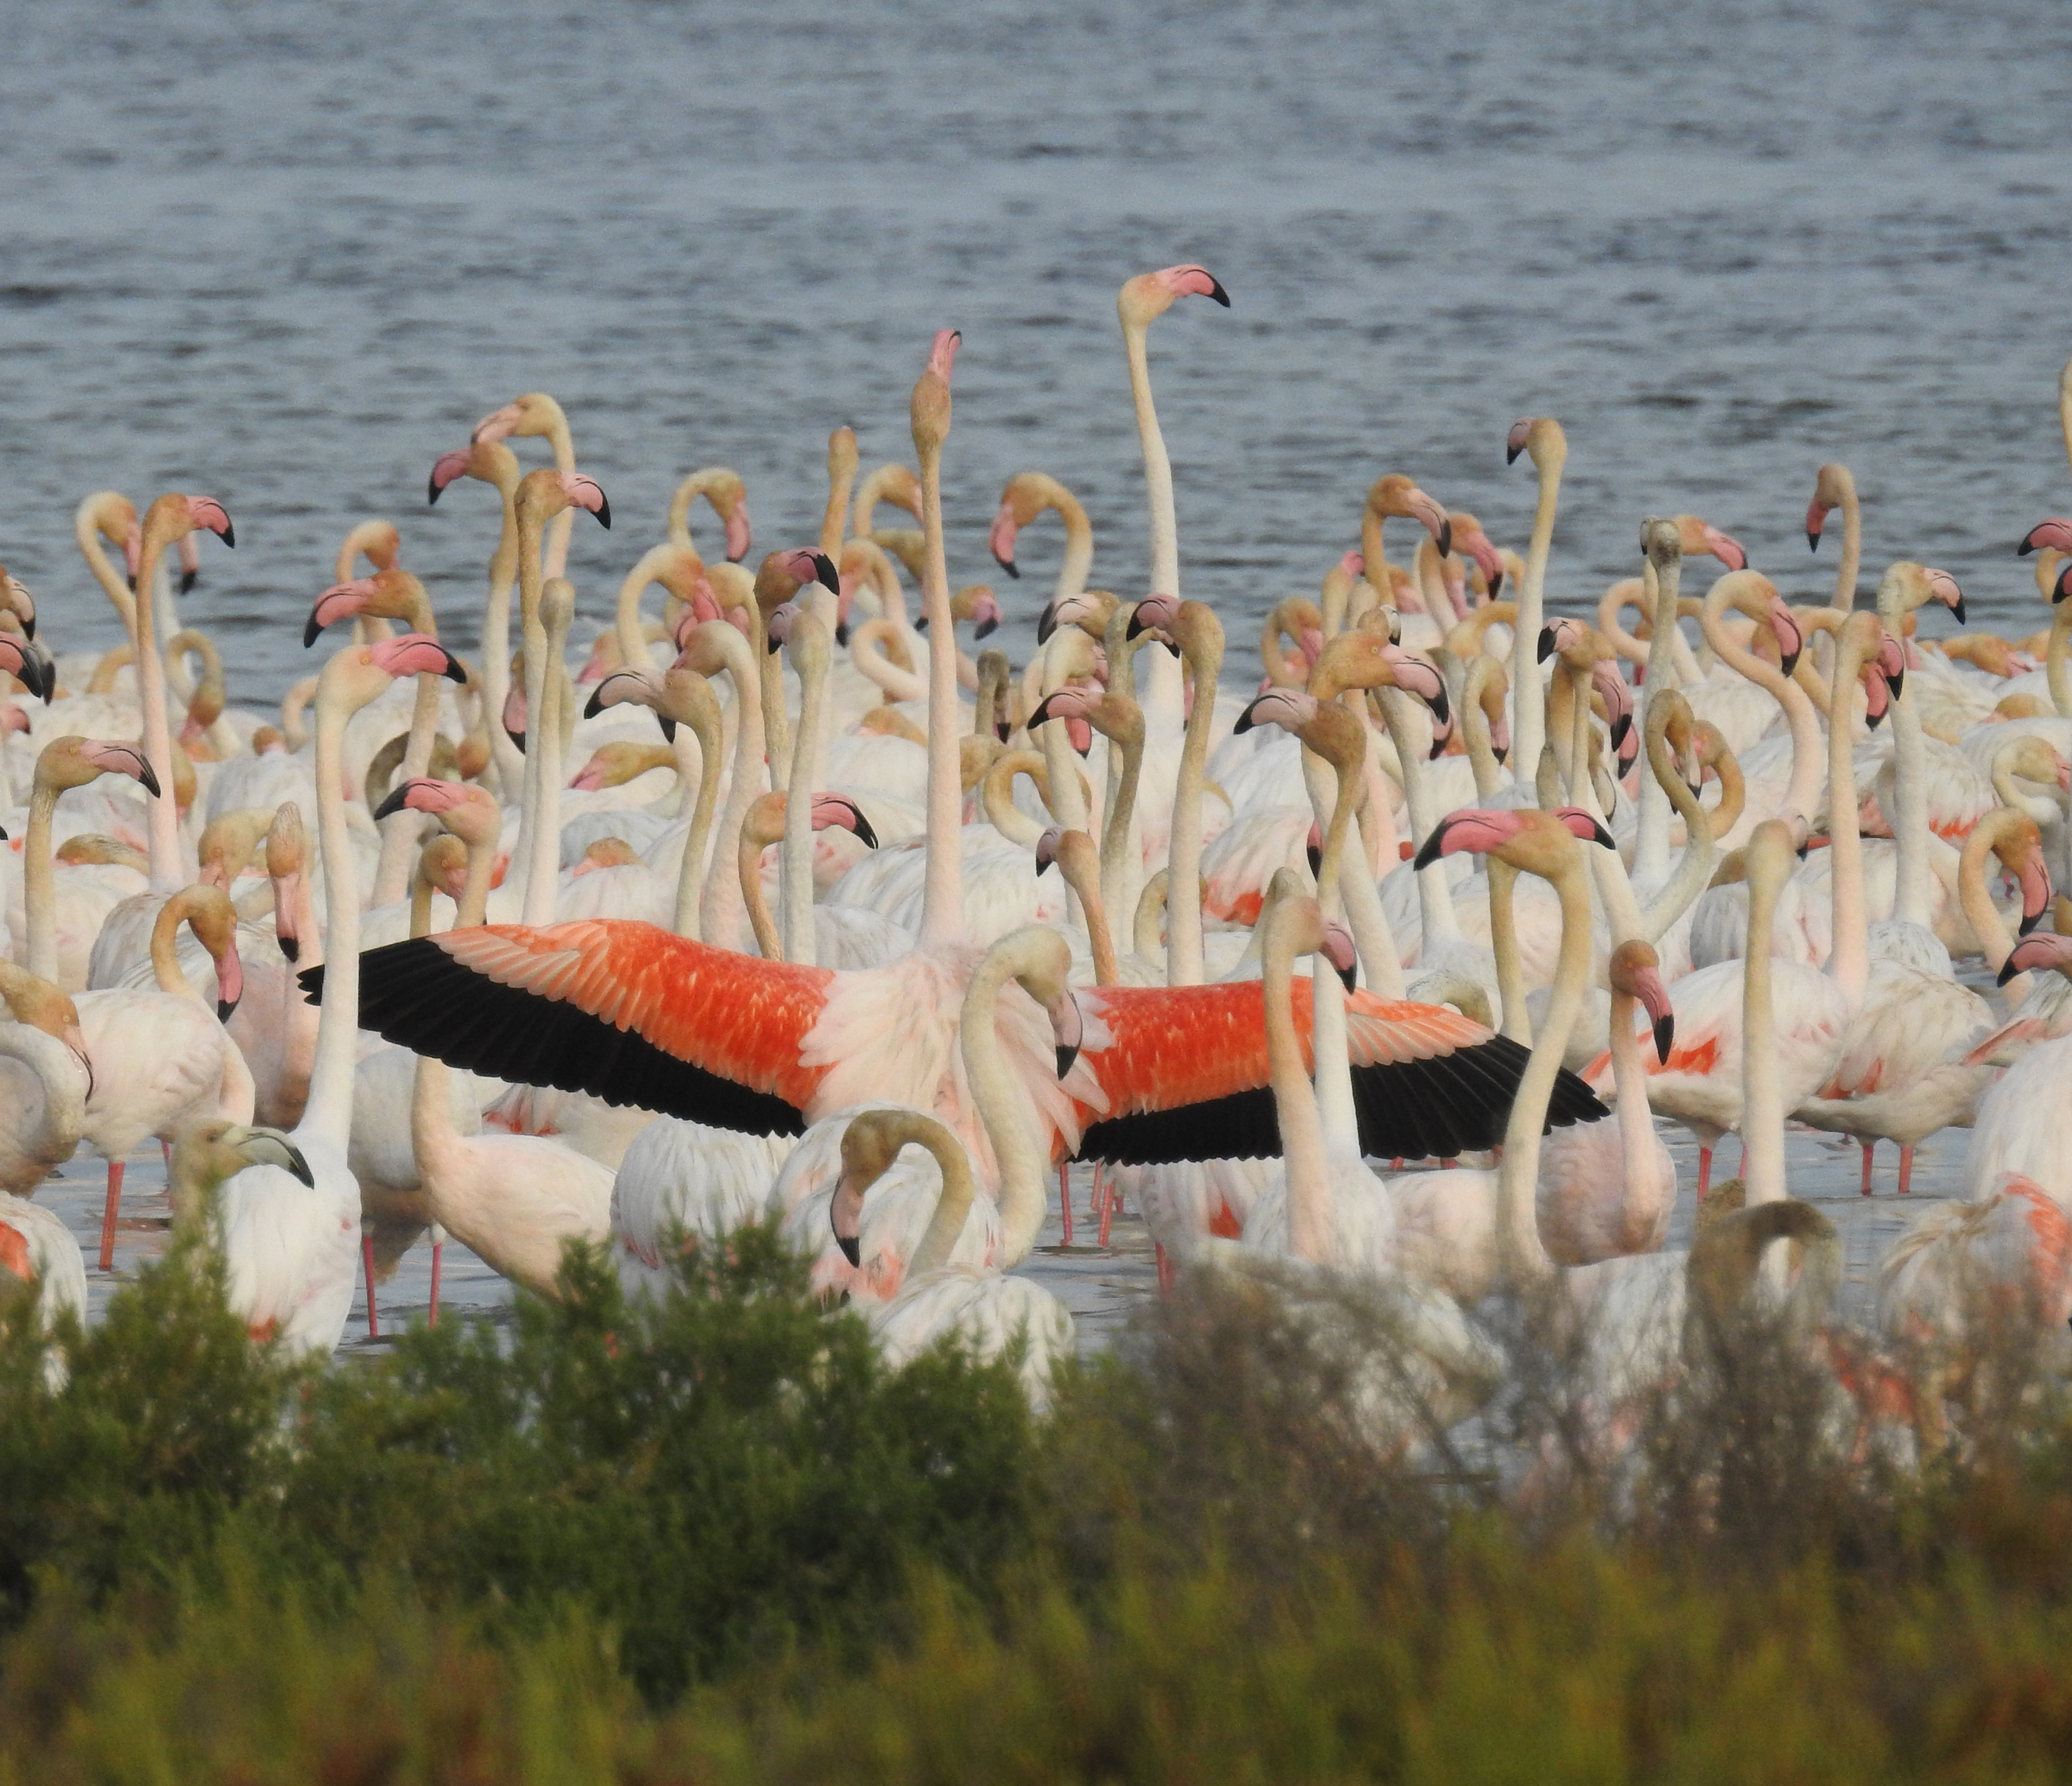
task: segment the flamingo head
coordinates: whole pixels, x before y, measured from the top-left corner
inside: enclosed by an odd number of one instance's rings
[[[435,505],[446,489],[468,473],[471,455],[469,450],[458,450],[442,455],[434,463],[429,476],[427,488],[427,504]]]
[[[481,800],[494,805],[487,791],[475,788],[471,784],[427,777],[407,778],[392,789],[372,815],[378,821],[405,810],[442,816],[479,796]]]
[[[2072,593],[2072,558],[2068,558],[2060,567],[2051,591],[2051,599],[2054,606],[2065,599],[2068,593]]]
[[[1638,1002],[1651,1020],[1659,1060],[1666,1063],[1673,1046],[1675,1012],[1660,971],[1659,959],[1652,946],[1638,939],[1622,944],[1613,952],[1608,964],[1608,978],[1612,991]]]
[[[926,371],[939,379],[947,387],[951,381],[955,356],[961,341],[961,331],[952,327],[938,330],[934,338],[927,363]]]
[[[2009,953],[1997,977],[1997,984],[2004,986],[2019,974],[2038,969],[2054,969],[2072,979],[2072,938],[2051,932],[2040,932],[2021,937]]]
[[[1453,539],[1484,574],[1486,596],[1491,601],[1496,600],[1506,573],[1505,559],[1474,516],[1463,513],[1449,516]]]
[[[1133,640],[1149,632],[1156,634],[1176,656],[1178,651],[1174,628],[1181,623],[1182,600],[1177,595],[1154,591],[1135,605],[1124,637]]]
[[[826,555],[812,549],[799,548],[778,551],[765,556],[757,576],[758,597],[767,590],[787,601],[803,586],[816,582],[839,597],[841,585],[838,570]]]
[[[1544,663],[1558,652],[1581,645],[1585,641],[1588,630],[1581,621],[1569,616],[1562,615],[1556,617],[1543,627],[1537,644],[1537,661]]]
[[[1381,516],[1414,518],[1426,528],[1442,558],[1453,549],[1450,520],[1443,507],[1405,474],[1390,473],[1378,479],[1370,490],[1367,505]]]
[[[642,672],[621,669],[604,676],[595,684],[582,711],[585,719],[594,718],[606,708],[623,703],[653,706],[659,694],[652,679]]]
[[[3,568],[0,566],[0,610],[11,612],[19,622],[24,636],[33,640],[36,632],[37,617],[34,599],[27,586]]]
[[[457,657],[430,636],[417,633],[407,633],[372,643],[364,649],[370,660],[393,678],[416,674],[437,674],[464,685],[467,680],[467,671]]]
[[[2025,557],[2041,548],[2052,548],[2072,554],[2072,520],[2050,517],[2037,524],[2025,534],[2017,546],[2017,555]]]
[[[1318,698],[1301,689],[1276,687],[1260,695],[1241,712],[1233,727],[1234,733],[1243,734],[1259,725],[1273,722],[1292,732],[1314,721],[1322,704]]]
[[[1513,464],[1521,454],[1527,451],[1536,424],[1536,418],[1524,417],[1514,422],[1507,436],[1506,456],[1507,465]]]
[[[367,613],[374,604],[378,595],[375,578],[367,577],[332,586],[318,596],[306,623],[303,644],[306,649],[311,646],[323,631],[334,623]]]
[[[530,393],[521,396],[487,415],[476,424],[470,436],[472,444],[495,443],[512,436],[535,437],[553,434],[557,424],[565,424],[565,417],[555,399],[544,393]]]
[[[1043,698],[1030,714],[1026,724],[1030,731],[1052,719],[1088,721],[1100,706],[1106,691],[1094,685],[1083,683],[1064,683]]]
[[[1003,624],[1004,615],[997,599],[989,586],[979,585],[962,594],[968,595],[967,617],[973,623],[975,639],[984,639]]]
[[[60,786],[78,786],[107,773],[123,774],[138,782],[153,798],[158,797],[162,789],[140,747],[125,743],[68,737],[46,747],[44,755],[56,768],[57,753],[68,752],[82,772],[76,780],[60,781]],[[39,760],[39,779],[47,776],[43,760]]]
[[[1793,673],[1804,646],[1804,631],[1794,611],[1772,587],[1765,617],[1778,645],[1782,672],[1788,677]]]
[[[125,561],[126,580],[130,589],[134,591],[141,564],[142,543],[142,528],[133,510],[121,537]]]
[[[1730,571],[1746,570],[1749,561],[1745,549],[1733,537],[1696,516],[1688,515],[1675,517],[1681,548],[1684,557],[1712,556]]]
[[[602,526],[608,531],[612,525],[610,506],[603,488],[593,479],[578,472],[557,472],[553,475],[558,479],[567,506],[594,514]]]
[[[1044,831],[1037,841],[1034,851],[1036,873],[1039,875],[1047,871],[1059,858],[1065,828],[1053,825]]]
[[[1947,607],[1959,625],[1966,623],[1966,607],[1963,592],[1955,576],[1946,570],[1924,566],[1923,573],[1930,598]]]
[[[1184,263],[1133,278],[1124,283],[1118,296],[1118,311],[1125,327],[1145,328],[1184,295],[1202,295],[1227,309],[1231,305],[1227,293],[1217,279],[1201,265]]]
[[[811,805],[811,827],[815,832],[832,828],[850,830],[869,848],[877,848],[878,838],[867,818],[854,801],[844,796],[824,792],[813,795]]]
[[[47,704],[56,687],[54,667],[39,648],[22,635],[0,632],[0,670],[20,680],[30,693]]]
[[[1540,873],[1548,865],[1548,853],[1572,848],[1575,839],[1614,848],[1614,841],[1593,815],[1582,808],[1569,807],[1544,813],[1536,809],[1465,809],[1449,815],[1433,828],[1413,860],[1417,869],[1427,868],[1443,857],[1459,853],[1498,854],[1528,871]]]
[[[205,530],[217,534],[227,547],[234,549],[236,542],[233,527],[227,512],[220,502],[208,497],[189,496],[183,498],[188,526],[187,531]]]
[[[1358,960],[1353,938],[1345,925],[1327,917],[1322,920],[1321,940],[1317,953],[1323,957],[1338,974],[1347,993],[1356,990]]]

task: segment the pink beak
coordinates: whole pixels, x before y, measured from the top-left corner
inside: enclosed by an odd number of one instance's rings
[[[1708,525],[1704,529],[1707,549],[1732,571],[1745,569],[1747,564],[1747,555],[1743,547],[1732,537]]]
[[[1443,557],[1451,551],[1451,523],[1442,506],[1420,488],[1413,487],[1405,501],[1412,514],[1426,526]]]
[[[216,958],[214,962],[218,981],[218,1014],[220,1021],[227,1021],[241,999],[243,987],[241,961],[234,946]]]
[[[604,785],[605,765],[594,755],[578,772],[569,785],[573,791],[597,791]]]
[[[1642,968],[1634,975],[1636,992],[1651,1022],[1659,1061],[1666,1064],[1673,1047],[1675,1019],[1673,1007],[1667,991],[1657,969]]]
[[[1015,549],[1019,528],[1011,503],[1002,501],[989,536],[989,549],[997,562],[1012,577],[1018,578],[1020,574],[1015,564]]]
[[[732,513],[726,516],[725,523],[726,550],[729,562],[740,562],[750,548],[750,523],[746,497],[737,503]]]

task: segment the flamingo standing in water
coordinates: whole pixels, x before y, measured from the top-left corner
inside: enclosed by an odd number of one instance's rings
[[[977,954],[962,937],[959,838],[962,797],[954,661],[945,651],[930,655],[927,870],[919,939],[914,952],[880,969],[841,972],[731,955],[640,924],[603,921],[457,931],[369,953],[360,975],[361,1019],[391,1039],[458,1065],[524,1083],[548,1084],[754,1134],[787,1134],[859,1102],[896,1101],[941,1116],[984,1163],[990,1150],[954,1067],[958,1015]],[[1259,1152],[1272,1140],[1262,1008],[1256,984],[1115,990],[1099,996],[1102,1022],[1063,1082],[1034,1023],[1022,1019],[1005,1039],[1051,1154],[1145,1163]],[[1363,1142],[1378,1154],[1458,1154],[1494,1141],[1523,1064],[1522,1049],[1444,1007],[1378,1001],[1355,1004],[1351,1040]],[[956,332],[941,331],[913,395],[913,431],[923,469],[926,602],[937,639],[952,630],[939,490]],[[1081,1012],[1061,1007],[1052,1017],[1061,1036],[1080,1026]],[[1566,1089],[1572,1115],[1598,1109],[1572,1081]]]

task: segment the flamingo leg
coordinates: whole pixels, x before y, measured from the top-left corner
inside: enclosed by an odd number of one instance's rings
[[[435,1327],[438,1323],[443,1245],[443,1230],[434,1227],[432,1251],[429,1325]]]
[[[99,1256],[99,1268],[104,1274],[112,1269],[114,1239],[126,1163],[120,1159],[111,1159],[108,1162],[105,1205]]]
[[[1159,1291],[1161,1295],[1170,1294],[1177,1282],[1177,1272],[1162,1244],[1154,1243]]]
[[[1097,1199],[1100,1208],[1099,1244],[1104,1249],[1109,1246],[1112,1223],[1120,1200],[1116,1188],[1112,1180],[1106,1175],[1102,1167],[1096,1165]]]
[[[162,1153],[162,1163],[169,1173],[171,1161],[171,1146],[168,1142],[161,1136],[160,1140]]]
[[[1860,1194],[1865,1197],[1873,1195],[1874,1141],[1866,1141],[1862,1145],[1863,1160],[1860,1187]],[[1905,1150],[1902,1154],[1902,1175],[1904,1175]]]
[[[1708,1192],[1712,1160],[1712,1149],[1708,1146],[1701,1144],[1699,1150],[1699,1171],[1696,1196],[1699,1203],[1702,1204]]]
[[[1074,1223],[1070,1183],[1071,1162],[1067,1161],[1060,1162],[1059,1171],[1061,1208],[1062,1243],[1069,1247],[1074,1242]]]
[[[1900,1155],[1898,1190],[1900,1195],[1910,1195],[1910,1179],[1914,1150],[1913,1144],[1908,1143],[1901,1146]]]
[[[379,1337],[378,1318],[376,1298],[374,1255],[371,1231],[364,1231],[362,1243],[363,1261],[366,1289],[367,1327],[369,1338]]]

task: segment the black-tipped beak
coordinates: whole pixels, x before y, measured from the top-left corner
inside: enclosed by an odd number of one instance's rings
[[[584,707],[582,717],[586,719],[594,718],[603,710],[601,700],[602,682],[590,697]]]
[[[1433,829],[1413,857],[1413,868],[1418,870],[1424,870],[1440,860],[1448,825],[1447,821],[1442,821]]]
[[[1806,535],[1810,550],[1817,553],[1819,545],[1821,535],[1809,529]]]
[[[1039,645],[1046,643],[1055,630],[1057,623],[1052,607],[1047,606],[1039,618],[1037,630],[1037,641]]]
[[[1357,961],[1334,969],[1347,993],[1350,994],[1357,990]]]
[[[428,477],[427,489],[427,506],[434,506],[437,504],[442,492],[442,488],[435,475]]]
[[[1212,290],[1208,294],[1215,302],[1225,308],[1231,308],[1231,301],[1225,288],[1214,276],[1211,275]]]
[[[1322,854],[1320,846],[1312,843],[1305,846],[1305,857],[1314,879],[1320,878]]]
[[[1967,613],[1965,600],[1960,594],[1952,607],[1951,611],[1958,624],[1963,625],[1966,623]]]
[[[1493,603],[1498,599],[1501,588],[1505,579],[1505,574],[1500,570],[1487,578],[1487,594],[1490,601]]]
[[[1610,742],[1615,752],[1622,748],[1631,730],[1633,717],[1629,714],[1622,713],[1612,722],[1610,731]]]
[[[1434,761],[1445,754],[1449,739],[1446,735],[1436,731],[1428,750],[1428,761]]]
[[[1783,675],[1788,678],[1793,675],[1801,655],[1799,651],[1795,650],[1782,656],[1780,666]]]
[[[317,610],[314,609],[306,623],[303,636],[303,645],[305,649],[310,648],[325,629],[317,617]]]
[[[2033,932],[2048,914],[2047,907],[2032,915],[2025,914],[2021,917],[2018,932],[2019,936],[2026,936]]]
[[[2068,594],[2072,594],[2072,560],[2069,560],[2061,570],[2053,588],[2051,599],[2054,605],[2065,600]]]
[[[978,623],[975,628],[974,637],[977,639],[985,638],[996,630],[999,623],[995,618],[989,615]]]
[[[838,647],[846,648],[849,641],[849,627],[846,619],[837,619],[834,634],[835,642]]]
[[[673,744],[677,728],[677,722],[667,716],[657,714],[657,718],[665,743]]]
[[[1008,721],[1001,720],[995,722],[995,730],[1001,743],[1006,743],[1012,736],[1013,726]]]
[[[1593,842],[1609,850],[1616,850],[1616,845],[1614,838],[1603,825],[1593,821]]]
[[[1451,717],[1449,703],[1443,684],[1436,691],[1429,705],[1430,712],[1439,726],[1446,726],[1450,725]]]
[[[1058,1045],[1055,1050],[1057,1076],[1061,1082],[1069,1073],[1080,1053],[1077,1046]]]
[[[996,551],[993,555],[998,566],[1012,578],[1019,580],[1021,574],[1015,560],[1011,557],[1002,557]]]
[[[1553,628],[1550,625],[1543,628],[1538,640],[1536,657],[1538,662],[1544,663],[1553,654],[1555,648],[1555,635]]]
[[[1524,450],[1523,446],[1507,446],[1506,451],[1506,466],[1512,465]]]
[[[378,822],[405,810],[409,783],[405,780],[390,790],[374,811],[372,818]]]
[[[442,676],[464,686],[467,681],[467,673],[465,667],[451,652],[443,652],[446,661],[440,673]]]
[[[151,796],[156,798],[161,796],[161,788],[155,775],[147,761],[141,761],[137,779]]]
[[[1653,1027],[1654,1038],[1659,1063],[1666,1064],[1672,1050],[1675,1024],[1674,1016],[1671,1013],[1656,1020]]]
[[[1150,629],[1133,611],[1125,632],[1125,640],[1134,640]]]
[[[190,570],[183,568],[181,574],[179,592],[183,595],[190,593],[199,580],[199,573],[198,570]]]
[[[216,1010],[220,1023],[227,1023],[236,1010],[239,1001],[219,999],[216,1002]]]
[[[1242,735],[1252,730],[1256,723],[1253,706],[1248,705],[1238,717],[1233,726],[1233,735]],[[1033,714],[1030,722],[1032,728],[1037,721]]]
[[[1451,554],[1453,535],[1450,518],[1442,521],[1437,538],[1437,550],[1442,558]]]
[[[775,655],[780,650],[783,640],[773,633],[767,638],[766,650],[768,655]]]
[[[291,964],[296,963],[299,956],[299,939],[293,936],[278,939],[279,948],[283,957]]]
[[[856,1237],[846,1237],[837,1234],[836,1237],[838,1247],[852,1267],[861,1268],[860,1239]]]
[[[47,704],[55,687],[53,667],[45,661],[39,651],[23,652],[21,669],[16,673],[31,694]]]
[[[876,849],[878,846],[878,839],[867,818],[860,809],[852,807],[854,816],[853,831],[868,848]]]
[[[307,1187],[314,1188],[314,1175],[301,1150],[283,1139],[283,1146],[290,1158],[286,1169]]]
[[[918,615],[912,623],[915,630],[919,632],[926,633],[929,628],[930,622],[929,617],[923,613]]]
[[[1029,730],[1033,733],[1037,727],[1046,722],[1052,716],[1049,711],[1053,697],[1046,695],[1030,713],[1026,722]],[[1235,729],[1244,730],[1244,720],[1242,715]]]
[[[840,592],[839,574],[831,559],[824,553],[815,552],[811,554],[815,568],[816,582],[838,596]]]
[[[516,749],[522,755],[526,751],[526,732],[514,730],[506,726],[506,735]]]
[[[595,512],[600,525],[606,530],[610,530],[612,525],[611,513],[608,500],[600,490],[599,506]]]
[[[2012,953],[1999,971],[1996,978],[1996,985],[2004,987],[2025,969],[2017,967]]]
[[[224,525],[219,536],[226,548],[234,549],[236,545],[235,529],[226,516]]]

